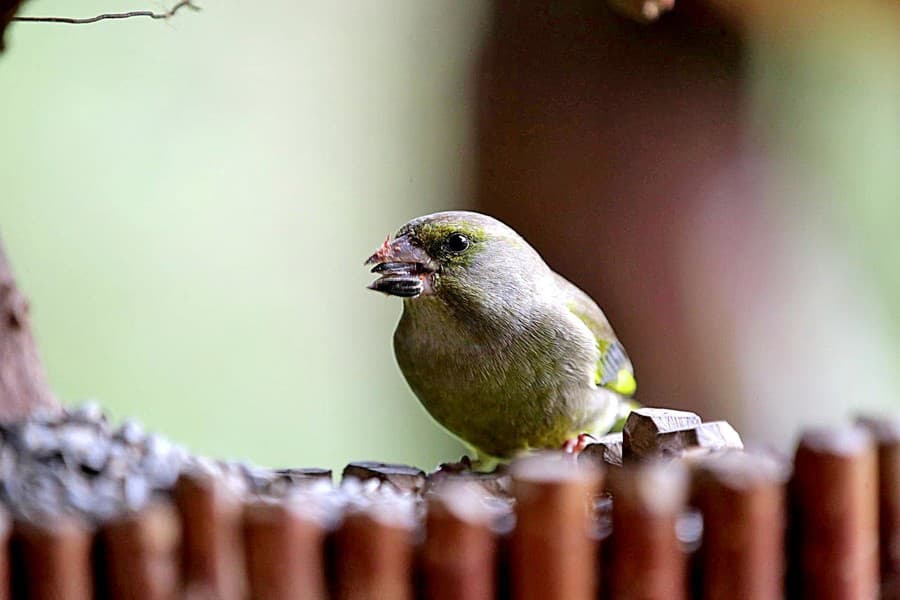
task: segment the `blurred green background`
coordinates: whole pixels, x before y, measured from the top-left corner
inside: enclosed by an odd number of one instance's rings
[[[351,4],[279,1],[256,4],[215,0],[164,23],[138,19],[79,26],[22,23],[11,26],[0,68],[3,148],[0,152],[0,228],[21,286],[31,299],[34,327],[54,389],[69,402],[95,397],[117,417],[131,416],[200,452],[274,465],[338,466],[352,459],[379,459],[431,465],[460,455],[459,445],[433,425],[409,391],[394,363],[390,339],[401,304],[364,289],[372,278],[361,263],[393,231],[412,216],[462,204],[470,160],[469,75],[486,15],[485,2],[358,2]],[[109,11],[164,7],[159,3],[29,0],[22,14],[86,16]]]
[[[339,467],[353,458],[398,461],[428,467],[459,456],[463,449],[430,421],[406,387],[393,359],[390,341],[401,303],[365,290],[371,277],[361,263],[396,227],[415,215],[473,204],[498,210],[580,285],[586,285],[606,308],[635,361],[643,400],[731,420],[747,438],[787,447],[801,425],[840,420],[861,410],[897,410],[900,384],[900,9],[883,2],[706,2],[725,16],[730,34],[721,59],[716,25],[676,13],[647,28],[610,16],[601,3],[527,3],[463,0],[245,3],[211,0],[164,23],[138,19],[88,25],[12,24],[0,65],[0,232],[31,305],[34,325],[54,389],[69,402],[95,397],[118,418],[131,416],[202,453],[274,465]],[[22,14],[75,16],[169,6],[154,2],[27,0]],[[601,232],[620,241],[602,246]]]

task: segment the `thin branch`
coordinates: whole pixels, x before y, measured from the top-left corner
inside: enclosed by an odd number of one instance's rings
[[[164,12],[154,12],[145,10],[120,13],[108,13],[86,18],[52,17],[14,16],[11,21],[26,22],[47,22],[73,24],[89,24],[104,20],[121,19],[125,19],[135,17],[147,17],[153,19],[168,19],[172,17],[182,8],[189,8],[195,11],[201,10],[201,7],[193,4],[192,0],[181,0],[170,9]]]

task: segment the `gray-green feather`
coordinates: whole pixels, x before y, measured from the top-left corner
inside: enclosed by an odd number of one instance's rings
[[[485,458],[508,459],[532,448],[556,448],[581,432],[605,433],[615,419],[620,396],[596,383],[605,383],[598,373],[609,350],[618,341],[602,312],[585,293],[552,271],[533,248],[509,227],[485,215],[459,211],[429,215],[410,222],[397,233],[413,236],[441,266],[434,275],[433,294],[404,300],[403,313],[394,335],[394,349],[401,371],[428,412],[442,425]],[[441,256],[440,239],[451,232],[462,232],[473,241],[468,251],[462,256]],[[626,363],[616,362],[607,368],[621,368]]]

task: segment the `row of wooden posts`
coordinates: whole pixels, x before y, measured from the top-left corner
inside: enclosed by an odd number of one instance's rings
[[[791,465],[765,454],[731,451],[690,461],[627,464],[622,468],[599,466],[554,453],[523,459],[511,468],[513,503],[485,498],[482,487],[462,477],[447,477],[417,500],[398,494],[372,494],[364,501],[346,503],[336,519],[315,500],[324,492],[308,490],[281,498],[236,498],[223,483],[206,476],[182,476],[171,503],[161,503],[96,528],[70,519],[5,523],[0,568],[0,598],[87,600],[93,598],[144,600],[207,599],[235,600],[366,599],[596,599],[771,599],[775,598],[844,599],[897,598],[900,569],[900,428],[891,422],[869,421],[863,426],[811,430],[802,437]]]

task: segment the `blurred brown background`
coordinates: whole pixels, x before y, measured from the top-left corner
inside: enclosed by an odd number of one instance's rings
[[[164,22],[134,19],[83,26],[13,23],[0,64],[0,182],[0,230],[23,290],[31,300],[34,327],[53,388],[67,402],[96,398],[117,417],[131,416],[202,453],[275,465],[339,466],[362,457],[430,466],[461,454],[460,446],[431,422],[406,387],[389,349],[400,303],[365,290],[371,276],[360,264],[388,233],[418,214],[474,206],[502,218],[521,231],[559,271],[589,291],[606,311],[636,364],[639,399],[648,404],[683,407],[732,422],[748,439],[789,447],[800,425],[835,420],[861,410],[897,410],[900,386],[900,7],[895,1],[680,1],[656,22],[642,25],[613,12],[603,1],[365,0],[344,3],[274,0],[255,11],[239,0],[216,0]],[[27,0],[21,14],[83,16],[149,7],[127,0]]]
[[[645,403],[697,410],[707,418],[730,418],[750,439],[786,446],[800,421],[830,420],[857,411],[897,406],[897,329],[887,335],[878,319],[896,322],[897,308],[882,303],[897,292],[895,260],[900,259],[895,237],[865,249],[856,243],[873,221],[895,214],[900,191],[893,168],[872,169],[870,150],[855,145],[876,143],[900,164],[900,98],[898,94],[897,43],[897,5],[791,3],[790,8],[760,3],[681,2],[658,22],[647,26],[621,18],[601,2],[528,3],[498,2],[478,73],[476,198],[478,207],[510,223],[536,245],[555,268],[590,292],[607,312],[637,367],[639,399]],[[882,129],[854,133],[863,106],[874,107]],[[884,273],[872,268],[867,251],[889,259]],[[808,142],[810,136],[822,144],[847,145],[842,153]],[[865,97],[874,85],[880,95]]]

